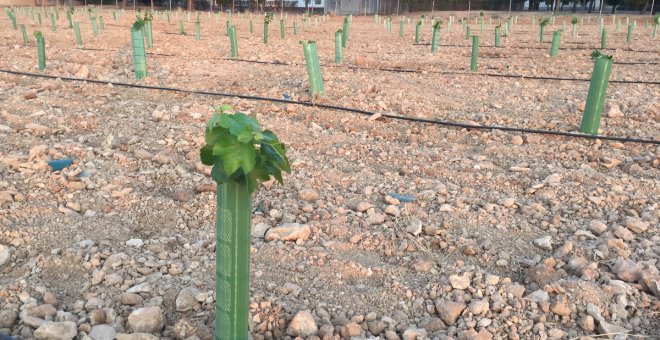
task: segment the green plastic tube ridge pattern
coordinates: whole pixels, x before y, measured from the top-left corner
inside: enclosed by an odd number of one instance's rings
[[[342,36],[342,32],[343,31],[339,30],[335,33],[335,63],[339,64],[343,62],[343,57]]]
[[[438,43],[439,37],[440,27],[434,25],[433,30],[432,37],[432,41],[431,52],[433,53],[437,53],[438,49]]]
[[[238,58],[238,49],[236,33],[236,28],[237,27],[233,26],[230,29],[230,35],[231,53],[231,57],[235,59]]]
[[[318,60],[318,55],[316,52],[316,43],[311,41],[309,42],[303,42],[303,48],[309,80],[310,86],[310,92],[313,96],[319,94],[324,94],[324,88],[323,83],[320,72],[320,66]]]
[[[34,36],[35,34],[37,46],[38,66],[39,70],[44,70],[46,66],[45,44],[44,38],[43,35],[40,31],[35,31]]]
[[[249,296],[249,270],[251,215],[251,194],[248,189],[247,183],[241,183],[234,181],[217,185],[216,225],[216,298],[215,311],[216,315],[215,324],[216,332],[215,339],[222,340],[229,339],[248,340]]]
[[[471,62],[470,71],[476,72],[478,69],[477,59],[478,57],[478,52],[479,38],[477,35],[473,35],[472,38]]]
[[[550,56],[555,58],[558,54],[560,42],[561,35],[561,31],[554,31],[553,34],[552,42],[550,52]]]
[[[580,132],[594,135],[598,134],[602,112],[603,112],[604,105],[609,79],[611,73],[613,61],[610,56],[601,56],[596,58],[587,96],[584,113],[580,127]]]
[[[132,44],[134,64],[134,70],[137,81],[147,76],[146,54],[145,51],[144,36],[141,29],[132,26],[131,28]]]

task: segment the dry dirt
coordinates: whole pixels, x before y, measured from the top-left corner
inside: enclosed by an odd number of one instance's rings
[[[286,142],[293,168],[283,187],[269,183],[255,194],[253,224],[253,237],[251,261],[251,328],[253,338],[514,339],[638,338],[660,339],[660,278],[657,261],[660,256],[660,147],[656,144],[622,143],[531,134],[456,129],[295,105],[0,74],[0,331],[22,339],[43,338],[54,324],[72,328],[76,339],[146,339],[150,338],[181,339],[212,338],[214,316],[214,184],[197,156],[213,105],[231,104],[234,109],[253,114]],[[47,67],[43,74],[309,101],[307,75],[300,40],[317,40],[327,94],[318,102],[379,112],[467,123],[577,132],[589,82],[492,77],[485,73],[589,79],[593,65],[589,53],[601,43],[595,16],[570,37],[570,17],[559,16],[546,30],[546,43],[538,43],[538,14],[533,28],[530,14],[522,13],[501,48],[493,48],[493,28],[487,18],[485,34],[471,21],[472,33],[481,35],[479,74],[469,73],[470,45],[457,18],[447,33],[448,16],[466,13],[445,13],[438,54],[430,54],[430,45],[414,45],[414,21],[405,24],[405,38],[399,38],[396,17],[390,34],[371,17],[354,16],[343,65],[334,65],[334,32],[341,28],[341,17],[319,18],[293,36],[294,13],[289,15],[285,40],[279,37],[279,23],[271,23],[269,45],[262,44],[263,17],[253,16],[254,34],[249,33],[248,17],[234,14],[231,20],[237,27],[240,61],[229,60],[226,17],[200,13],[202,41],[195,41],[194,23],[181,13],[187,35],[179,35],[177,14],[154,16],[154,46],[147,58],[149,76],[138,83],[133,76],[129,29],[136,13],[127,10],[116,23],[109,8],[102,11],[106,29],[94,38],[88,16],[80,10],[75,16],[81,25],[84,48],[75,47],[75,36],[61,11],[56,33],[45,15],[42,27],[18,11],[18,22],[45,34]],[[625,23],[620,34],[607,15],[608,45],[615,61],[611,79],[657,83],[610,83],[601,130],[604,135],[660,140],[660,48],[645,17],[631,16],[638,23],[631,45],[625,45]],[[28,47],[3,12],[0,16],[0,69],[38,73],[34,38]],[[310,227],[311,235],[293,242],[265,241],[264,231],[288,222]],[[560,28],[564,19],[566,26],[559,58],[549,58],[550,32]],[[155,306],[163,324],[138,326],[139,313]],[[61,171],[51,171],[46,161],[71,157],[75,163]],[[431,42],[429,17],[423,27],[423,43]],[[410,204],[390,199],[389,194],[413,196]],[[377,68],[415,70],[420,72],[388,72]]]

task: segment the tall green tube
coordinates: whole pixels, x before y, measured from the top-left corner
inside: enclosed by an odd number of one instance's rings
[[[323,80],[321,72],[320,63],[317,50],[316,42],[311,42],[311,52],[312,52],[314,72],[316,73],[316,80],[317,84],[316,87],[318,91],[318,93],[322,95],[326,93],[325,92]]]
[[[15,13],[12,11],[8,11],[7,13],[12,23],[12,26],[15,30],[19,27],[17,25]]]
[[[343,62],[343,58],[342,37],[342,32],[343,31],[339,30],[335,33],[335,63],[339,64]]]
[[[217,185],[216,223],[216,269],[215,340],[245,340],[249,338],[248,329],[249,307],[249,269],[250,247],[251,213],[251,194],[248,189],[247,183],[241,183],[231,180],[227,183]]]
[[[41,13],[38,13],[38,22],[41,27],[42,24],[42,20]]]
[[[652,38],[654,41],[656,38],[656,36],[659,24],[655,24],[653,29]]]
[[[606,47],[606,36],[607,34],[605,29],[603,28],[601,32],[601,49],[605,49]]]
[[[299,35],[298,34],[297,23],[295,20],[293,23],[293,31],[295,36]]]
[[[250,16],[249,25],[249,29],[250,33],[253,33],[253,22],[251,17]]]
[[[147,41],[147,47],[149,48],[153,48],[153,35],[152,24],[152,20],[145,20],[145,24],[143,28],[145,30]]]
[[[576,35],[576,25],[577,25],[576,23],[572,23],[572,37],[575,37]]]
[[[317,94],[322,94],[325,92],[320,72],[320,66],[318,60],[318,55],[316,51],[316,43],[311,41],[307,42],[303,42],[303,50],[305,57],[310,86],[310,92],[313,96]]]
[[[471,29],[469,25],[466,25],[466,35],[465,39],[468,40],[469,40],[469,39],[471,35]]]
[[[199,21],[196,21],[195,24],[195,38],[198,42],[201,38],[201,25]]]
[[[36,31],[35,34],[37,46],[38,66],[39,70],[44,70],[46,66],[45,44],[44,38],[42,33],[40,31]]]
[[[438,49],[438,45],[440,26],[438,25],[434,25],[433,28],[432,43],[432,47],[431,49],[432,53],[437,53]]]
[[[619,18],[617,22],[617,32],[621,32],[621,19]]]
[[[55,17],[53,13],[52,12],[50,16],[51,22],[52,31],[55,32],[56,30]]]
[[[545,25],[541,24],[540,25],[540,42],[543,43],[544,41],[544,29]]]
[[[78,47],[82,47],[83,43],[81,36],[79,24],[78,22],[74,22],[74,29],[76,37],[76,42]]]
[[[280,21],[280,35],[281,39],[284,39],[285,37],[285,22],[282,18]]]
[[[134,61],[134,70],[137,81],[147,76],[146,55],[145,49],[144,38],[142,31],[142,27],[135,27],[135,25],[131,27],[132,45]]]
[[[230,29],[230,35],[231,53],[231,57],[235,59],[238,57],[238,49],[236,33],[236,28],[237,27],[233,26]]]
[[[561,31],[555,31],[554,33],[553,31],[553,36],[551,45],[550,54],[551,57],[555,57],[558,55],[560,42],[561,35]]]
[[[472,41],[471,62],[471,71],[476,72],[478,68],[477,62],[478,52],[479,38],[477,35],[473,35],[472,37]]]
[[[496,26],[495,29],[495,47],[501,47],[501,41],[500,26]]]
[[[346,48],[348,42],[349,26],[348,18],[344,18],[344,20],[342,30],[342,47],[345,48]]]
[[[631,41],[632,33],[632,25],[628,25],[626,40],[627,45],[630,45]]]
[[[266,21],[264,21],[264,25],[263,40],[264,44],[268,44],[268,29],[269,23]]]
[[[26,29],[24,24],[20,24],[20,28],[21,32],[25,45],[28,45],[29,47],[29,40],[27,34]]]
[[[73,23],[72,19],[71,14],[70,12],[67,12],[67,17],[69,24],[69,28],[73,28]]]
[[[403,38],[404,36],[404,20],[402,20],[404,19],[400,20],[399,27],[399,37]]]
[[[91,21],[92,23],[93,32],[95,37],[98,35],[98,27],[96,17],[93,17]]]
[[[185,35],[184,27],[183,22],[182,20],[179,20],[179,32],[181,35]]]
[[[416,24],[415,37],[415,44],[420,44],[420,39],[421,41],[420,34],[422,22],[420,21]]]
[[[104,31],[105,27],[103,17],[101,16],[99,16],[99,22],[101,31]]]
[[[613,62],[611,56],[599,56],[595,61],[594,69],[590,83],[584,113],[580,127],[580,132],[594,135],[598,134],[598,131],[605,100],[608,84]]]
[[[226,20],[226,33],[228,37],[230,34],[231,28],[231,24],[230,20]]]

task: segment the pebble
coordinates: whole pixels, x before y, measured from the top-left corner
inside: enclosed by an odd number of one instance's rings
[[[417,219],[413,219],[407,226],[405,231],[415,236],[419,235],[422,231],[423,228],[423,224],[421,220]]]
[[[470,285],[470,278],[466,276],[452,275],[451,275],[449,279],[452,286],[455,289],[463,290],[468,288]]]
[[[116,330],[112,326],[103,324],[104,325],[99,325],[93,326],[90,333],[89,332],[89,337],[93,340],[114,340],[116,336]]]
[[[621,258],[614,264],[613,271],[617,276],[620,279],[627,282],[637,282],[641,278],[642,272],[642,268],[638,264],[633,261],[626,259]]]
[[[195,308],[198,304],[196,297],[200,292],[194,287],[186,287],[180,291],[177,297],[175,302],[177,311],[187,311]]]
[[[304,189],[299,191],[299,196],[301,200],[312,203],[317,201],[319,198],[319,194],[315,190],[309,189]]]
[[[311,234],[311,228],[307,225],[303,225],[296,223],[286,223],[279,226],[272,228],[268,229],[265,235],[265,240],[268,241],[280,240],[285,241],[296,241],[300,239],[304,240],[308,239]]]
[[[297,336],[306,337],[314,335],[318,333],[318,327],[316,322],[310,310],[304,310],[298,312],[293,318],[290,323],[287,329],[287,334],[295,337]]]
[[[447,325],[454,325],[463,311],[466,307],[465,304],[455,302],[448,300],[443,299],[439,299],[435,301],[435,307],[439,315],[443,322]]]
[[[552,251],[552,237],[548,235],[538,238],[533,241],[533,245],[541,249],[549,251]]]
[[[592,220],[589,225],[590,231],[597,235],[600,235],[606,231],[607,231],[607,225],[604,223],[598,220]]]
[[[53,322],[49,321],[44,323],[36,329],[33,335],[35,339],[42,340],[70,340],[74,338],[78,334],[77,330],[76,323],[68,321],[62,322]]]
[[[11,250],[8,246],[1,244],[0,245],[0,267],[2,267],[10,263],[11,257]]]
[[[160,307],[155,306],[151,307],[146,307],[135,310],[128,317],[128,325],[133,332],[140,333],[153,333],[160,332],[164,325],[164,318]]]

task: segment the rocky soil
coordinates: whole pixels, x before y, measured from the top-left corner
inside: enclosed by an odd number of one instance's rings
[[[229,104],[256,117],[288,144],[293,170],[282,186],[267,182],[255,195],[252,233],[250,322],[252,339],[660,339],[660,209],[660,146],[493,131],[469,131],[293,105],[0,74],[0,332],[22,339],[211,339],[214,330],[215,188],[209,170],[197,158],[212,105]],[[235,14],[241,59],[288,63],[279,65],[227,60],[229,48],[223,13],[218,21],[202,12],[202,41],[195,41],[193,24],[181,13],[188,35],[178,35],[178,20],[155,16],[153,55],[148,56],[149,75],[144,84],[302,100],[309,100],[307,78],[299,38],[318,40],[327,94],[321,102],[401,115],[574,132],[579,124],[589,83],[492,77],[468,74],[470,47],[458,22],[442,34],[439,54],[431,55],[429,46],[413,46],[414,24],[406,24],[406,38],[398,38],[398,20],[389,34],[370,17],[354,17],[344,65],[334,67],[334,34],[343,18],[333,17],[293,36],[291,26],[283,40],[272,27],[269,46],[261,44],[261,22],[254,17],[255,34],[248,33],[248,19]],[[74,36],[61,14],[57,33],[19,14],[19,21],[44,32],[48,57],[46,75],[133,82],[128,28],[135,14],[127,10],[118,23],[105,11],[105,31],[94,38],[85,13],[76,15],[83,28],[84,49],[76,49]],[[501,49],[492,48],[492,27],[487,24],[480,62],[481,72],[590,78],[590,49],[600,44],[594,17],[573,39],[566,32],[559,59],[550,58],[529,15],[522,15]],[[660,86],[645,84],[610,84],[602,134],[660,139]],[[658,81],[659,48],[640,16],[632,45],[605,18],[615,62],[612,79]],[[36,53],[2,15],[0,19],[0,69],[37,73]],[[47,162],[72,157],[72,165],[54,172]],[[383,72],[373,68],[419,69],[420,73]],[[424,24],[424,42],[430,39],[430,25]]]

